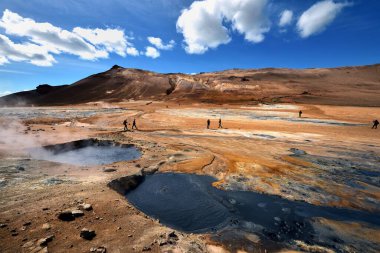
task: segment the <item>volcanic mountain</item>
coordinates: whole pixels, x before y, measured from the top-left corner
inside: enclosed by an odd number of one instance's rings
[[[365,66],[353,67],[301,69],[270,68],[260,69],[234,69],[217,72],[201,73],[193,75],[178,73],[162,74],[138,69],[124,68],[116,65],[107,71],[89,76],[70,85],[52,86],[46,84],[40,85],[34,90],[15,93],[0,98],[0,105],[7,106],[23,105],[27,106],[34,105],[39,106],[77,104],[97,101],[114,102],[133,99],[138,100],[165,100],[207,102],[212,103],[223,103],[248,102],[252,103],[267,102],[293,102],[313,104],[324,104],[362,106],[380,106],[380,64]]]

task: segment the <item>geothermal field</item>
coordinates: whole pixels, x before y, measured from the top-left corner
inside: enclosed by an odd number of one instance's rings
[[[4,106],[0,111],[0,252],[285,252],[380,252],[380,129],[371,129],[373,120],[380,117],[379,86],[379,65],[363,67],[337,69],[293,70],[229,71],[195,75],[173,74],[164,75],[116,67],[68,86],[56,87],[44,85],[33,91],[8,96],[0,100]],[[98,87],[103,81],[108,86],[95,93],[89,88],[91,83]],[[338,83],[347,83],[345,90],[338,87]],[[137,129],[132,129],[132,119],[136,120]],[[128,129],[124,130],[123,122],[126,118]],[[210,128],[205,124],[209,118]]]

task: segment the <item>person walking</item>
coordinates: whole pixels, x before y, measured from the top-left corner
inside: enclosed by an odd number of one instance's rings
[[[218,128],[223,128],[222,123],[222,121],[220,117],[219,120],[219,124]]]
[[[136,123],[136,119],[134,118],[132,125],[132,129],[134,129],[138,130]]]
[[[210,119],[208,119],[207,122],[207,129],[211,128],[210,127],[210,122],[211,124]]]
[[[378,124],[379,126],[379,122],[376,118],[373,122],[372,130],[373,129],[377,129]]]
[[[301,109],[299,112],[299,118],[303,117],[302,116],[302,112],[303,113]]]
[[[124,131],[128,131],[128,121],[125,119],[123,122],[124,127]]]

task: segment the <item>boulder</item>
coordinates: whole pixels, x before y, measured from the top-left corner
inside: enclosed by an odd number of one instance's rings
[[[80,237],[86,240],[92,240],[96,235],[95,231],[94,230],[86,229],[88,228],[83,228],[80,233]]]
[[[58,219],[59,219],[63,221],[71,221],[75,220],[75,216],[73,215],[71,211],[62,211],[57,215]]]

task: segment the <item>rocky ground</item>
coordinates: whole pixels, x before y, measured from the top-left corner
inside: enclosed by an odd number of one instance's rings
[[[227,105],[185,104],[141,101],[112,104],[96,104],[35,110],[27,108],[0,112],[0,158],[0,243],[2,252],[221,252],[283,252],[298,251],[321,252],[379,252],[380,230],[377,224],[342,219],[337,220],[320,217],[313,220],[313,228],[321,244],[316,245],[307,241],[295,240],[280,242],[261,237],[261,233],[232,229],[226,229],[209,233],[193,234],[174,230],[147,216],[134,207],[120,194],[107,186],[112,180],[143,173],[174,172],[204,174],[218,178],[213,186],[226,190],[247,190],[280,196],[289,200],[300,200],[316,206],[328,206],[357,210],[373,214],[377,219],[380,208],[380,143],[380,130],[371,130],[370,122],[380,115],[380,110],[375,107],[346,107],[286,104],[254,106],[250,105]],[[136,145],[143,153],[140,159],[95,166],[79,166],[33,159],[29,154],[28,149],[87,138],[95,138]],[[125,118],[136,118],[139,130],[122,132],[122,123]],[[223,129],[217,129],[219,116],[223,121]],[[211,129],[206,129],[206,121],[211,118]],[[298,110],[303,110],[303,118],[298,118]]]

